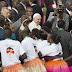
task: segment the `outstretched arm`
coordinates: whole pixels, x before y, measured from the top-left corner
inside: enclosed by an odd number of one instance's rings
[[[72,60],[72,55],[67,58],[63,60],[68,61]]]
[[[44,29],[39,30],[43,32],[42,34],[47,35],[48,35],[48,31],[47,33]]]

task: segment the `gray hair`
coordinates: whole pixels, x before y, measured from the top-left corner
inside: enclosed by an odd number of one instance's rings
[[[1,9],[1,13],[3,13],[5,9],[10,10],[6,7],[4,7]]]

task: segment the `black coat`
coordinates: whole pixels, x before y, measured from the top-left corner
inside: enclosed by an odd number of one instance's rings
[[[70,44],[71,42],[70,33],[66,31],[60,30],[59,29],[56,33],[61,37],[61,42],[63,54],[63,57],[64,59],[70,56],[71,55],[72,55],[71,51],[70,50],[70,46],[71,48]],[[71,67],[72,63],[72,62],[68,62],[68,63]]]
[[[47,9],[46,14],[46,22],[48,18],[49,15],[51,11],[52,13],[54,11],[52,7],[51,8],[50,4],[53,4],[53,0],[44,0],[44,2],[46,6]]]
[[[25,10],[24,6],[20,3],[19,4],[19,5],[18,9],[17,9],[19,13],[23,10]]]
[[[0,40],[4,40],[4,33],[2,28],[0,28]]]
[[[12,8],[13,17],[12,22],[14,22],[18,20],[19,18],[19,14],[13,9]]]

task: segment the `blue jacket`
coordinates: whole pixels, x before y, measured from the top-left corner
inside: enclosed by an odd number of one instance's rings
[[[2,28],[0,28],[0,40],[4,40],[4,32]]]

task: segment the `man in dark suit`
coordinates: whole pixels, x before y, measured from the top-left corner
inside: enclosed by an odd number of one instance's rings
[[[64,6],[63,5],[60,7],[58,7],[58,12],[57,17],[53,18],[52,21],[53,25],[52,23],[52,28],[57,27],[58,27],[58,23],[56,23],[60,20],[64,20],[65,22],[65,30],[68,30],[69,26],[69,15],[65,13],[64,12]]]
[[[69,15],[65,14],[67,13],[62,13],[64,14],[62,15],[63,17],[64,22],[65,20],[65,30],[68,30],[69,26]],[[58,27],[58,22],[57,24],[58,20],[58,16],[54,18],[53,17],[52,24],[53,22],[52,27],[52,28],[57,27]],[[63,19],[59,17],[59,20]],[[61,15],[60,14],[60,16],[61,16]]]
[[[61,42],[63,54],[63,57],[64,59],[70,56],[71,54],[70,55],[69,43],[70,39],[71,41],[70,37],[70,33],[64,30],[65,26],[65,22],[63,20],[59,20],[58,23],[59,30],[56,32],[61,38]],[[72,63],[69,62],[69,65],[72,65]]]
[[[1,14],[5,17],[5,22],[7,23],[11,23],[13,22],[9,19],[10,13],[9,9],[7,7],[3,7],[1,10]]]
[[[71,1],[67,1],[66,3],[66,7],[65,11],[69,16],[69,26],[68,31],[72,30],[72,15],[69,13],[72,12],[72,2]]]
[[[12,9],[13,17],[12,22],[14,22],[18,20],[19,18],[19,13],[17,9],[19,6],[19,2],[18,1],[14,1],[12,4],[13,8]]]
[[[19,7],[17,9],[19,12],[20,14],[21,11],[26,9],[26,6],[25,5],[27,0],[20,0]]]
[[[29,3],[33,9],[33,16],[35,13],[39,13],[41,16],[41,18],[43,17],[43,13],[41,7],[33,2],[35,2],[35,0],[30,0]],[[42,20],[41,20],[41,24],[40,24],[42,27]]]
[[[50,12],[53,12],[53,8],[49,5],[52,5],[53,4],[53,0],[44,0],[44,2],[46,6],[47,9],[46,14],[46,22],[48,18],[48,15],[49,17]]]

